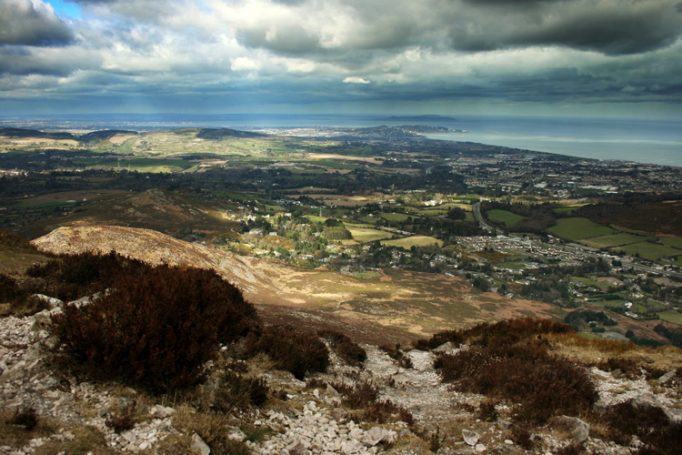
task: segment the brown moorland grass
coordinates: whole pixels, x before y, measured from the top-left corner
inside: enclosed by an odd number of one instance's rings
[[[319,336],[328,340],[333,351],[340,357],[349,364],[358,366],[363,364],[367,357],[366,351],[360,346],[354,342],[346,335],[336,331],[330,330],[321,330],[317,332]]]
[[[549,343],[542,337],[551,333],[569,333],[573,331],[569,326],[555,321],[523,318],[490,324],[484,323],[469,329],[434,337],[438,341],[460,339],[470,344],[470,348],[453,355],[440,355],[433,366],[439,369],[443,382],[453,382],[466,391],[521,403],[514,420],[536,424],[545,422],[551,416],[560,414],[580,415],[588,412],[598,397],[596,391],[585,370],[567,359],[549,354]]]
[[[666,413],[661,408],[645,403],[639,403],[632,401],[628,401],[607,407],[598,414],[597,419],[607,424],[607,437],[618,443],[626,445],[630,443],[632,435],[636,435],[644,444],[638,453],[643,454],[654,454],[671,455],[679,453],[679,449],[682,445],[682,422],[670,420]]]
[[[263,329],[261,334],[252,334],[247,341],[247,355],[254,355],[258,353],[263,353],[268,355],[274,363],[276,368],[291,372],[299,380],[304,379],[307,373],[326,371],[329,364],[329,351],[323,342],[313,333],[300,331],[290,326],[271,326]]]
[[[202,365],[215,356],[220,342],[229,343],[259,328],[259,324],[253,306],[244,301],[240,291],[212,271],[164,266],[153,267],[137,264],[130,271],[120,270],[110,278],[111,288],[87,305],[66,304],[62,314],[54,316],[51,330],[59,342],[58,348],[84,367],[93,377],[122,379],[160,392],[196,384],[202,377]],[[71,269],[84,272],[75,276],[74,281],[89,281],[98,273],[75,267]],[[85,257],[84,263],[97,260]]]

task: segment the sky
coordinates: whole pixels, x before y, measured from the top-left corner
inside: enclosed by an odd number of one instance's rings
[[[206,114],[239,113],[442,115],[524,115],[682,120],[682,0],[0,0],[0,115],[119,113],[173,113]]]

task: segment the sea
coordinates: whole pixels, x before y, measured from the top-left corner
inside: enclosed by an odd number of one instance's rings
[[[0,116],[0,127],[8,126],[41,129],[72,129],[77,130],[110,129],[130,129],[140,131],[193,127],[217,128],[222,127],[248,130],[310,128],[355,128],[385,125],[393,126],[406,125],[438,126],[449,128],[450,132],[426,134],[429,138],[443,140],[479,143],[603,160],[616,160],[674,166],[682,166],[682,120],[648,120],[502,116],[435,116],[325,115],[251,114],[202,115],[173,114],[98,114],[94,115],[68,115],[36,117]]]

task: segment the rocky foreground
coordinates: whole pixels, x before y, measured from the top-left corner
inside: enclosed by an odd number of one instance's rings
[[[448,342],[432,350],[404,350],[401,357],[394,358],[374,345],[363,345],[368,357],[361,366],[351,366],[332,353],[329,371],[309,376],[306,381],[297,380],[290,373],[273,369],[272,361],[262,354],[244,362],[231,358],[231,348],[224,346],[219,359],[206,365],[209,379],[193,393],[156,396],[112,382],[94,382],[57,362],[50,349],[53,342],[46,329],[52,313],[59,312],[63,302],[41,295],[49,308],[29,317],[8,316],[0,319],[0,446],[0,454],[101,454],[124,453],[153,454],[187,453],[196,455],[242,453],[269,454],[411,454],[434,453],[448,454],[483,453],[589,453],[622,454],[636,453],[643,443],[635,436],[620,444],[603,438],[604,431],[578,417],[556,416],[527,434],[517,431],[512,420],[515,403],[496,402],[484,417],[481,412],[485,396],[458,391],[456,385],[443,383],[433,363],[439,353],[454,354],[468,347]],[[588,372],[600,396],[595,407],[604,407],[628,401],[661,409],[672,423],[682,421],[682,389],[675,369],[653,378],[644,371],[634,377],[593,367]],[[247,376],[263,378],[270,393],[263,407],[216,414],[204,404],[214,393],[211,377],[236,365]],[[362,383],[374,384],[379,394],[375,402],[389,401],[408,412],[400,419],[371,419],[346,402],[342,389]],[[209,445],[206,435],[217,433],[242,444],[236,447]],[[17,412],[28,409],[35,411],[35,426],[16,420]],[[127,419],[127,425],[116,423]]]

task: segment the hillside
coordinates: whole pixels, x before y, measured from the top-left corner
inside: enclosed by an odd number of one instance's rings
[[[186,242],[152,230],[104,225],[74,225],[61,227],[32,242],[39,250],[57,254],[71,254],[91,251],[101,253],[112,251],[153,264],[189,265],[195,267],[213,269],[226,279],[241,288],[248,299],[278,319],[285,320],[293,315],[305,314],[306,318],[339,319],[347,321],[353,325],[371,323],[381,326],[386,335],[397,330],[409,338],[428,335],[453,326],[463,326],[486,320],[496,320],[533,314],[537,316],[551,316],[557,314],[557,308],[544,303],[521,299],[508,299],[496,293],[476,291],[460,278],[426,273],[399,271],[390,271],[367,278],[320,269],[310,271],[298,269],[275,261],[246,256],[239,256],[219,247]]]
[[[360,280],[326,271],[299,271],[271,261],[238,256],[217,247],[188,243],[151,230],[101,225],[79,225],[60,228],[32,242],[44,255],[70,254],[31,268],[22,289],[27,299],[3,303],[4,316],[0,318],[0,454],[118,453],[219,455],[244,454],[365,454],[546,453],[673,454],[680,443],[682,420],[682,352],[675,347],[645,348],[626,342],[591,339],[578,335],[571,327],[550,319],[515,317],[519,301],[494,314],[501,322],[473,323],[483,313],[470,313],[466,320],[440,320],[441,329],[433,330],[438,319],[425,309],[408,311],[395,295],[390,313],[377,299],[356,308],[334,299],[361,299],[360,295],[325,295],[325,304],[315,303],[325,280],[343,288]],[[405,299],[423,289],[434,289],[434,284],[385,275],[382,280],[398,280]],[[191,380],[170,373],[195,357],[186,353],[203,345]],[[488,295],[463,287],[461,297],[473,308]],[[220,345],[204,332],[209,328],[230,330]],[[32,247],[11,236],[2,241],[9,247],[32,251]],[[239,291],[219,277],[236,284],[257,309],[244,302]],[[431,337],[414,339],[426,327],[437,333]],[[106,254],[113,250],[142,262]],[[166,375],[182,384],[173,389]],[[120,361],[106,363],[109,355],[117,355]],[[213,311],[193,299],[214,304]],[[28,295],[35,288],[49,295]],[[76,299],[62,302],[55,295]],[[427,292],[423,299],[440,298]]]
[[[364,353],[360,361],[344,356],[338,345],[354,346],[338,334],[319,333],[329,350],[329,365],[322,372],[307,374],[304,381],[281,369],[275,353],[244,358],[239,343],[222,348],[216,360],[206,365],[206,382],[174,394],[159,395],[112,380],[92,380],[62,362],[55,362],[48,316],[63,307],[62,303],[51,299],[52,308],[30,316],[0,318],[0,404],[0,453],[46,455],[55,453],[228,455],[233,454],[415,454],[535,453],[673,454],[678,447],[682,417],[682,358],[678,349],[638,349],[628,343],[588,342],[561,325],[527,318],[497,325],[485,324],[466,331],[445,333],[411,347],[356,345],[351,351]],[[244,384],[260,384],[250,402]],[[284,328],[288,332],[305,332],[305,325]]]

